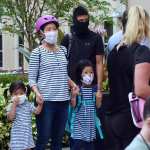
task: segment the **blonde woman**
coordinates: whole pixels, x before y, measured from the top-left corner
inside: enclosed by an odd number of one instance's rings
[[[114,142],[114,150],[123,150],[131,141],[136,135],[139,131],[134,125],[132,119],[128,97],[129,92],[133,91],[134,75],[134,66],[135,68],[135,91],[137,95],[139,90],[141,92],[148,89],[144,89],[146,84],[148,85],[150,74],[150,53],[149,48],[150,42],[149,38],[150,33],[149,26],[149,17],[146,11],[140,6],[134,6],[129,9],[128,14],[128,19],[124,35],[122,40],[110,53],[108,57],[108,72],[110,92],[110,99],[108,108],[108,112],[106,116],[106,124],[107,124]],[[149,95],[150,97],[150,87],[149,89]]]
[[[130,8],[128,15],[128,20],[125,33],[124,36],[124,38],[121,44],[124,43],[122,44],[133,45],[135,43],[139,43],[140,45],[144,45],[148,47],[150,46],[150,19],[148,14],[145,9],[140,6],[134,6]]]
[[[146,98],[150,96],[150,88],[149,84],[150,78],[150,49],[149,51],[150,45],[150,19],[148,13],[140,6],[135,6],[131,8],[129,15],[129,20],[126,31],[124,41],[129,45],[130,45],[136,42],[136,43],[140,43],[141,46],[140,47],[137,51],[135,57],[135,67],[134,80],[135,92],[137,96],[144,98]]]

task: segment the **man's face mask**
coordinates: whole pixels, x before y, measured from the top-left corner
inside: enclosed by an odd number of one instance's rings
[[[89,23],[89,19],[86,15],[86,17],[81,18],[83,17],[80,18],[80,17],[75,18],[74,23],[75,28],[77,32],[82,34],[83,32],[83,34],[87,32],[88,30]]]
[[[76,28],[77,26],[78,30],[84,33],[86,31],[87,31],[89,23],[89,21],[83,22],[77,21]]]

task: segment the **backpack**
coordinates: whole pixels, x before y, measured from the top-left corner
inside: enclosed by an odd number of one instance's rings
[[[66,56],[65,54],[67,60],[69,60],[71,49],[73,38],[73,37],[72,33],[67,34],[64,36],[66,36],[68,40],[67,52]]]

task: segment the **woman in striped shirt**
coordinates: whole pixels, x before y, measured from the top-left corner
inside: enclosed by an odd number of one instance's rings
[[[29,83],[36,95],[36,101],[39,105],[43,100],[44,102],[42,112],[38,115],[36,117],[37,129],[37,133],[36,150],[44,150],[50,138],[51,138],[51,150],[61,150],[61,143],[64,132],[66,122],[68,114],[68,106],[70,97],[69,96],[69,88],[73,89],[77,87],[74,82],[70,80],[68,76],[67,69],[67,62],[66,58],[67,52],[66,48],[62,46],[58,47],[56,43],[57,43],[58,30],[59,24],[57,19],[53,16],[49,15],[46,15],[39,18],[36,22],[36,30],[39,34],[43,36],[42,45],[33,50],[30,58],[29,71]]]

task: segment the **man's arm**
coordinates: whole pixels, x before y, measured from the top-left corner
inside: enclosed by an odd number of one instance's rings
[[[96,67],[97,81],[97,86],[98,90],[102,90],[102,86],[103,76],[103,55],[96,55]]]
[[[96,105],[98,109],[101,105],[102,99],[102,88],[103,74],[103,55],[96,55],[96,66],[97,80],[97,86],[96,101]]]

